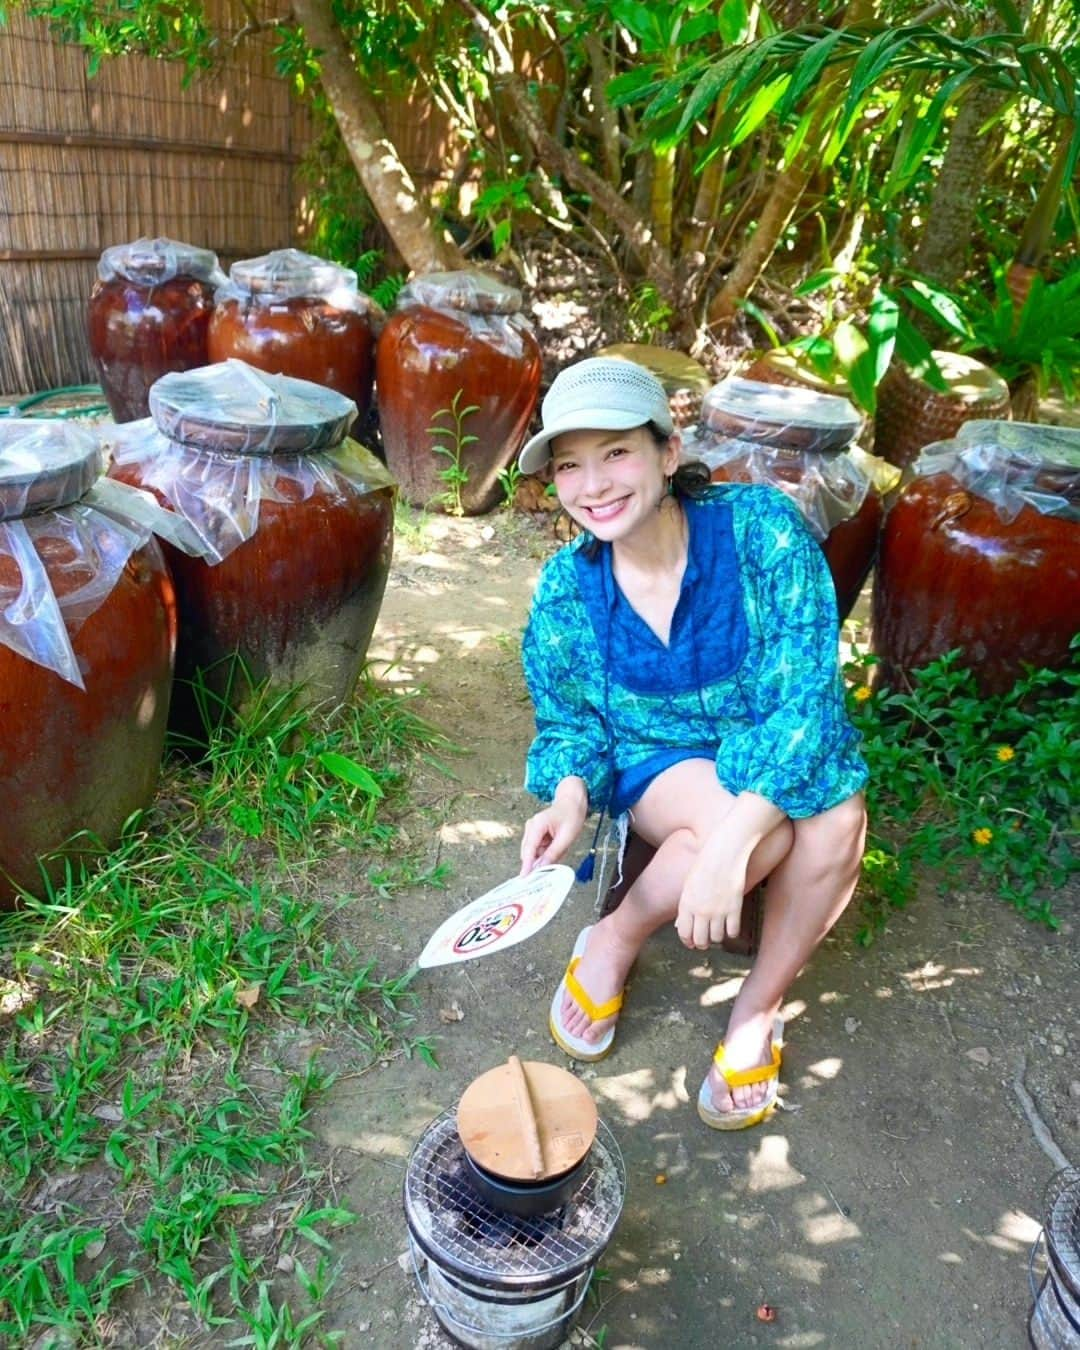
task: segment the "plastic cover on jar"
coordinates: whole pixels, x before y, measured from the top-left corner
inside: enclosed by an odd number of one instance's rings
[[[838,524],[855,516],[861,508],[872,486],[877,486],[879,461],[857,450],[826,455],[816,451],[781,451],[749,441],[719,435],[701,425],[682,434],[682,460],[702,462],[710,471],[738,462],[753,483],[771,486],[783,492],[798,505],[812,532],[821,543]]]
[[[261,502],[266,500],[285,503],[308,499],[319,490],[337,495],[362,496],[397,485],[387,468],[359,443],[348,439],[328,450],[313,454],[280,454],[270,457],[214,451],[173,441],[161,433],[149,419],[117,426],[113,435],[112,456],[117,466],[136,465],[142,486],[155,492],[182,524],[183,535],[162,532],[170,542],[211,565],[220,563],[258,531]]]
[[[170,440],[184,445],[242,455],[271,455],[281,453],[313,453],[342,443],[357,415],[357,404],[333,389],[298,378],[267,373],[233,357],[226,361],[190,371],[170,372],[153,383],[149,398],[151,416],[158,430]]]
[[[428,272],[413,278],[399,292],[395,307],[398,312],[420,307],[430,308],[450,315],[476,335],[498,348],[519,358],[523,348],[521,333],[533,333],[532,325],[522,311],[523,296],[520,290],[480,272],[463,270],[443,272]]]
[[[234,298],[249,303],[271,304],[291,299],[323,300],[339,309],[366,313],[374,320],[382,320],[383,312],[374,299],[359,291],[356,271],[292,247],[272,251],[258,257],[237,261],[231,266],[228,279],[223,281],[215,295],[216,302]]]
[[[143,238],[106,248],[98,261],[97,273],[100,280],[107,282],[119,276],[137,284],[150,285],[162,284],[178,276],[188,276],[216,287],[223,285],[226,279],[216,254],[211,250],[163,237]]]
[[[914,475],[922,477],[942,473],[951,475],[963,488],[991,502],[1003,523],[1011,523],[1026,505],[1042,514],[1080,521],[1080,429],[994,420],[971,420],[960,427],[955,438],[925,446],[913,468]]]
[[[86,688],[72,644],[82,625],[110,595],[132,554],[151,539],[155,523],[164,524],[165,511],[139,491],[99,478],[102,457],[96,437],[86,429],[61,420],[0,420],[0,519],[0,643],[82,689]],[[43,557],[71,584],[58,595]],[[30,497],[28,513],[20,516],[12,509],[18,496]],[[35,489],[26,494],[23,483],[34,482]],[[73,496],[80,483],[85,490]]]
[[[704,426],[722,435],[786,450],[822,453],[843,450],[857,436],[862,424],[861,416],[849,399],[801,387],[785,386],[731,376],[716,385],[704,396],[700,418]]]

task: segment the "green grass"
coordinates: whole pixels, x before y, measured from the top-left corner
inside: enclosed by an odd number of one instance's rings
[[[1055,929],[1054,894],[1080,871],[1077,782],[1080,776],[1080,636],[1073,641],[1071,665],[1062,670],[1029,670],[1006,694],[981,698],[957,650],[913,674],[911,691],[871,690],[872,656],[851,664],[850,711],[861,733],[871,775],[867,795],[871,827],[861,886],[864,918],[857,937],[865,944],[881,931],[892,911],[907,904],[914,894],[917,869],[932,869],[944,890],[970,880],[1001,897],[1027,917]]]
[[[432,1058],[429,1045],[408,1035],[408,978],[382,976],[348,938],[348,901],[319,899],[320,868],[327,855],[353,850],[350,871],[416,878],[423,866],[390,856],[411,762],[434,751],[438,739],[411,711],[406,700],[367,681],[354,707],[332,723],[313,721],[290,696],[256,689],[240,724],[213,733],[203,759],[171,763],[153,811],[132,821],[117,849],[73,864],[44,900],[32,900],[2,924],[1,972],[20,1009],[0,1029],[0,1343],[106,1344],[116,1316],[139,1317],[140,1344],[178,1344],[169,1311],[184,1306],[227,1344],[276,1347],[334,1343],[322,1325],[335,1272],[329,1235],[357,1218],[336,1204],[307,1116],[336,1076],[335,1050],[353,1075],[401,1052]],[[145,1325],[146,1309],[156,1309],[157,1329]],[[376,887],[349,885],[374,900]],[[331,1063],[313,1047],[330,1044]]]

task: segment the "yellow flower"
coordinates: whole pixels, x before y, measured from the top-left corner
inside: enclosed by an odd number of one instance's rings
[[[868,686],[863,685],[855,688],[853,696],[856,701],[860,703],[872,698],[872,691]]]
[[[973,842],[978,846],[984,846],[990,843],[993,838],[993,831],[986,827],[982,827],[973,831],[972,836]]]
[[[1011,746],[1003,745],[996,750],[996,757],[998,761],[1005,763],[1011,760],[1015,757],[1015,751]]]

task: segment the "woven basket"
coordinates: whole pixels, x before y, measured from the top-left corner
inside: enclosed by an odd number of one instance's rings
[[[892,365],[879,385],[875,426],[875,454],[904,469],[913,462],[925,445],[952,438],[963,423],[975,419],[1009,419],[1011,406],[1008,385],[993,370],[972,358],[953,353],[935,352],[934,356],[949,387],[948,392],[939,392],[915,377],[900,363]]]

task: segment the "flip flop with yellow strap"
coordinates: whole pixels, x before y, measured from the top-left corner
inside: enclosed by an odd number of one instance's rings
[[[782,1018],[776,1017],[773,1028],[770,1063],[741,1071],[727,1067],[724,1045],[721,1041],[714,1055],[714,1061],[729,1090],[742,1086],[765,1082],[769,1084],[764,1100],[753,1107],[719,1111],[713,1105],[708,1075],[700,1087],[697,1105],[698,1113],[703,1122],[711,1128],[719,1130],[736,1130],[751,1127],[769,1118],[776,1109],[785,1025]]]
[[[575,973],[584,955],[591,926],[587,926],[579,933],[565,974],[554,994],[549,1015],[549,1030],[554,1041],[565,1053],[575,1059],[591,1062],[604,1058],[612,1048],[616,1025],[612,1025],[599,1041],[588,1041],[569,1032],[563,1022],[561,1009],[564,996],[567,992],[593,1023],[618,1014],[622,1007],[624,995],[622,991],[607,1002],[597,1005],[577,979]]]

